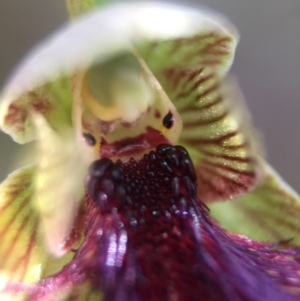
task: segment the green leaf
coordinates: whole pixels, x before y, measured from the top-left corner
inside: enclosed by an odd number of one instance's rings
[[[222,224],[224,228],[232,232],[242,234],[256,240],[282,243],[284,245],[300,245],[300,198],[295,191],[287,185],[275,171],[265,163],[265,170],[266,176],[264,181],[253,191],[240,198],[226,202],[211,203],[209,206],[213,217]]]

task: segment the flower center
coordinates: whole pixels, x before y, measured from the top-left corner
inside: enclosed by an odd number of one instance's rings
[[[116,294],[120,293],[114,283],[119,284],[126,281],[127,273],[132,272],[132,278],[126,285],[126,294],[136,300],[198,300],[200,291],[203,284],[197,275],[198,271],[196,267],[198,259],[197,237],[195,229],[199,226],[198,218],[207,211],[196,197],[196,177],[192,162],[187,152],[183,147],[161,144],[155,150],[143,156],[141,160],[130,159],[127,163],[123,163],[119,160],[114,164],[108,157],[95,161],[90,167],[87,191],[90,196],[91,207],[98,208],[99,223],[96,227],[93,221],[96,233],[101,233],[96,242],[89,243],[89,250],[96,245],[101,246],[95,254],[101,258],[96,265],[99,269],[96,273],[107,300],[116,300]],[[108,278],[108,270],[113,272],[115,279]],[[106,220],[105,228],[101,225]],[[94,209],[89,211],[95,215]],[[199,290],[191,289],[198,286]]]

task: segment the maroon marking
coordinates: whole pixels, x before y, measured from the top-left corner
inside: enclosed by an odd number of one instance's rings
[[[44,115],[47,115],[51,109],[53,109],[52,105],[48,99],[42,98],[35,93],[36,92],[31,92],[30,95],[33,98],[31,103],[28,104],[32,107],[37,111]]]
[[[248,178],[254,179],[255,177],[255,173],[252,171],[243,170],[243,171],[236,169],[232,167],[228,166],[222,164],[209,161],[205,159],[202,162],[201,160],[202,169],[205,166],[213,173],[225,179],[227,179],[227,177],[223,175],[216,172],[216,170],[220,170],[220,169],[231,174],[232,176],[235,174],[236,174],[247,177]],[[228,179],[228,181],[232,181],[236,182],[232,179]]]
[[[33,228],[34,229],[32,234],[30,237],[27,252],[20,258],[19,262],[24,261],[22,269],[21,277],[20,278],[24,279],[29,263],[31,256],[31,254],[36,244],[37,228],[37,220],[34,225]]]
[[[114,156],[125,155],[133,155],[141,152],[145,150],[154,148],[158,145],[164,143],[168,143],[168,139],[157,130],[149,126],[146,129],[146,133],[143,133],[138,136],[134,137],[127,138],[117,141],[113,143],[107,143],[103,137],[101,141],[100,153],[100,157],[103,158],[103,157],[110,158]]]
[[[212,118],[206,119],[208,120],[203,120],[199,119],[195,121],[188,121],[184,122],[184,128],[186,129],[192,127],[192,128],[198,126],[206,126],[211,124],[216,123],[222,120],[226,117],[228,116],[228,114],[227,112],[223,112],[218,116],[216,116]]]
[[[10,226],[14,223],[17,218],[19,214],[22,214],[22,210],[27,206],[30,201],[30,196],[26,198],[18,205],[18,210],[12,215],[10,219],[7,223],[5,227],[0,231],[0,236],[4,235],[8,230]]]
[[[22,185],[16,184],[10,184],[6,191],[6,196],[9,200],[10,199],[3,207],[0,207],[0,214],[10,207],[15,201],[18,195],[24,191],[26,189],[27,189],[30,184],[31,178],[29,178],[27,174],[25,175],[17,176],[16,183],[22,183]]]
[[[223,198],[227,198],[229,196],[238,196],[248,191],[250,187],[252,187],[255,182],[256,178],[254,177],[249,177],[248,175],[240,174],[236,180],[227,177],[223,175],[218,173],[211,169],[202,165],[200,166],[202,167],[197,169],[197,173],[201,171],[201,174],[207,176],[207,180],[211,182],[216,189],[218,187],[219,192],[220,190]],[[203,197],[203,192],[201,182],[199,182],[198,190],[199,196]],[[214,196],[209,198],[209,200],[214,200],[218,199]],[[213,191],[209,191],[209,194],[213,196]],[[207,197],[205,197],[206,202],[207,201]]]
[[[228,46],[228,42],[231,42],[231,39],[228,37],[222,37],[224,38],[216,39],[213,44],[209,44],[203,49],[202,50],[201,54],[205,53],[210,54],[208,55],[215,54],[214,51],[214,50],[219,49],[226,51],[226,53],[221,52],[221,53],[219,54],[224,55],[228,54],[227,50]]]
[[[209,138],[200,138],[196,137],[185,139],[185,140],[191,144],[197,144],[198,146],[199,142],[201,144],[210,144],[221,145],[221,146],[226,148],[226,149],[231,147],[229,146],[224,146],[223,144],[226,140],[234,137],[239,134],[237,131],[233,131],[219,137]],[[243,145],[239,145],[238,148],[246,146],[244,144]]]
[[[201,98],[205,97],[212,92],[218,89],[219,87],[220,89],[220,84],[218,83],[216,83],[214,84],[205,90],[200,93],[198,93],[196,94],[196,98],[194,99],[199,100]]]
[[[212,73],[209,74],[200,76],[195,80],[193,85],[191,89],[191,92],[195,90],[202,84],[206,81],[210,80],[210,79],[214,78],[214,74]],[[200,75],[203,70],[202,68],[198,74]]]
[[[237,157],[229,155],[223,154],[214,153],[206,150],[201,150],[202,153],[207,156],[214,158],[228,160],[242,163],[251,164],[249,163],[253,164],[254,163],[254,159],[250,157]]]
[[[209,109],[219,104],[223,101],[223,99],[220,95],[216,97],[214,101],[213,99],[213,102],[205,104],[205,105],[199,107],[199,109],[197,106],[198,111],[201,111]]]
[[[216,59],[208,59],[203,61],[203,64],[211,66],[217,65],[223,62],[221,61],[223,60],[218,59],[214,58]]]
[[[27,114],[23,108],[21,108],[15,104],[11,104],[8,109],[8,112],[5,117],[5,124],[12,125],[18,131],[23,131],[24,129],[24,124],[27,117]]]
[[[9,260],[9,254],[13,254],[14,250],[19,239],[22,234],[22,231],[24,231],[24,227],[26,227],[30,220],[30,214],[29,214],[21,221],[23,222],[19,225],[15,234],[12,238],[11,242],[8,247],[4,252],[4,254],[2,254],[2,258],[6,258],[6,263],[5,261],[4,266]],[[12,268],[12,271],[15,272],[17,271],[21,261],[20,258],[15,258],[15,262]],[[26,255],[26,250],[23,250],[25,253]],[[30,237],[28,240],[30,241]]]
[[[161,118],[161,116],[160,112],[156,109],[154,115],[155,118],[157,119]]]

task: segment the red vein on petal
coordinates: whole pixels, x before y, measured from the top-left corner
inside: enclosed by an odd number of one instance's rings
[[[228,50],[228,44],[233,40],[229,37],[228,36],[217,39],[214,43],[212,43],[207,45],[203,48],[202,49],[202,53],[200,54],[219,55],[228,55],[229,51]],[[220,50],[220,54],[219,52]]]
[[[214,179],[219,181],[220,180],[225,184],[226,182],[227,189],[230,190],[238,190],[235,188],[240,188],[238,191],[242,192],[247,190],[247,188],[252,184],[244,184],[245,182],[245,180],[238,181],[234,179],[228,177],[222,174],[218,173],[214,170],[206,166],[201,165],[201,172],[214,176]],[[247,182],[251,182],[253,181],[249,181],[249,176],[246,175]],[[234,186],[227,186],[231,184]],[[212,177],[210,176],[209,176],[210,178]]]
[[[22,261],[24,261],[22,268],[23,269],[20,275],[20,282],[25,277],[27,269],[29,264],[30,258],[36,242],[37,226],[37,219],[33,227],[33,231],[31,237],[30,235],[29,243],[28,247],[27,252],[25,252],[23,256],[19,259],[20,263]]]
[[[7,199],[9,199],[10,200],[3,205],[5,206],[0,207],[0,213],[2,213],[9,207],[14,203],[18,195],[24,191],[24,186],[26,190],[29,185],[29,183],[27,175],[22,175],[24,176],[19,176],[15,181],[19,183],[17,184],[11,184],[7,187],[5,187],[5,195]],[[22,185],[18,184],[21,183],[22,183]]]
[[[203,64],[210,66],[213,66],[218,65],[222,63],[222,60],[218,59],[214,58],[216,59],[211,59],[203,60]]]
[[[244,175],[251,177],[254,177],[255,175],[255,173],[253,171],[239,170],[235,168],[229,167],[231,166],[226,166],[226,165],[210,161],[206,159],[203,159],[202,162],[204,165],[211,166],[215,167],[215,168],[230,172],[231,173],[239,174]]]
[[[191,96],[191,93],[195,92],[199,87],[207,81],[213,78],[213,74],[209,74],[201,77],[195,81],[194,85],[191,86],[188,90],[183,92],[179,92],[175,97],[177,99],[179,99]],[[203,94],[204,97],[212,91],[216,89],[217,85],[216,84],[208,88],[200,94],[204,93]],[[186,90],[181,85],[180,89],[181,91]],[[201,69],[199,73],[203,71]],[[198,92],[197,97],[198,97],[199,93]],[[195,98],[198,100],[199,98]],[[200,97],[202,97],[201,94]],[[187,81],[186,83],[188,83]]]
[[[218,116],[213,117],[206,120],[202,120],[190,121],[185,121],[184,124],[185,129],[187,128],[200,126],[204,126],[212,124],[220,121],[225,119],[228,115],[229,114],[225,111]]]
[[[199,42],[203,43],[205,40],[214,38],[216,34],[212,33],[204,33],[206,34],[196,35],[195,36],[188,38],[179,38],[175,40],[172,41],[173,47],[168,51],[167,55],[173,55],[178,52],[180,53],[182,47],[183,48],[188,48],[188,50],[184,51],[185,57],[188,55],[190,60],[191,52],[190,48],[191,49],[193,50],[193,45],[195,48],[195,43],[198,47]],[[189,47],[186,46],[188,45]]]
[[[229,51],[226,49],[206,49],[202,51],[202,54],[207,54],[213,56],[225,56],[229,54]]]
[[[23,131],[24,129],[24,124],[27,117],[27,114],[24,109],[18,106],[17,104],[13,103],[8,107],[8,110],[4,120],[4,124],[13,125],[14,128],[18,131]]]
[[[21,224],[19,226],[16,232],[16,233],[12,239],[11,242],[7,248],[7,249],[4,253],[3,258],[5,258],[9,257],[9,253],[13,253],[14,250],[17,242],[19,238],[23,231],[22,232],[22,228],[26,226],[29,221],[30,217],[29,213],[23,220]],[[15,267],[14,265],[11,271],[16,272]],[[17,260],[15,265],[18,264],[19,264],[19,260]],[[21,278],[20,281],[22,280]]]
[[[218,39],[216,39],[216,41],[212,44],[207,45],[207,48],[215,47],[216,46],[223,47],[227,46],[228,42],[231,42],[232,41],[231,37],[227,36],[224,36]]]
[[[211,181],[209,181],[203,177],[201,172],[199,172],[198,174],[197,172],[198,186],[197,190],[200,191],[200,195],[203,191],[206,185],[207,188],[208,186],[207,190],[210,194],[213,192],[215,192],[219,197],[223,197],[224,193],[224,192],[220,190],[216,187],[215,186]],[[201,194],[200,197],[201,199]]]
[[[239,150],[245,148],[247,148],[248,144],[248,142],[245,142],[240,144],[234,145],[227,145],[223,146],[225,149],[233,151],[235,150]]]
[[[178,67],[173,67],[175,68],[171,68],[163,69],[162,71],[163,75],[171,82],[173,89],[180,90],[180,91],[185,90],[187,85],[193,83],[194,79],[202,73],[204,69],[204,67],[202,67],[198,69],[186,69]],[[203,76],[199,79],[197,79],[190,89],[190,92],[193,92],[200,84],[209,79],[213,77],[212,73],[206,76]],[[179,88],[179,82],[181,79],[180,86]]]
[[[18,207],[18,211],[15,212],[14,215],[12,215],[10,219],[7,223],[5,227],[0,231],[0,237],[4,235],[12,225],[22,210],[27,206],[30,201],[30,197],[29,196],[25,198],[24,199],[20,205]]]
[[[204,97],[208,96],[208,94],[217,90],[220,88],[220,84],[217,82],[215,83],[211,86],[209,87],[205,90],[199,93],[199,91],[196,95],[195,99],[198,100],[199,100]]]
[[[194,137],[184,138],[185,141],[192,144],[213,144],[220,145],[223,147],[224,147],[228,148],[229,146],[222,145],[226,139],[227,140],[228,140],[235,137],[235,136],[239,135],[239,133],[238,131],[235,131],[222,135],[218,137],[206,138],[202,138]],[[241,148],[245,146],[242,144],[237,147]],[[235,145],[234,147],[236,147]]]
[[[245,163],[253,163],[254,161],[254,159],[250,157],[242,157],[234,156],[223,154],[214,153],[206,150],[204,150],[202,148],[201,153],[202,153],[207,156],[212,157],[210,158],[222,159],[236,162]]]

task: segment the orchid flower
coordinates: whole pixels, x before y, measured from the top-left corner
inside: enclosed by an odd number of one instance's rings
[[[236,82],[228,76],[238,39],[237,30],[226,18],[208,10],[157,2],[135,2],[114,4],[98,9],[92,0],[68,0],[70,13],[74,20],[36,48],[22,63],[1,93],[0,127],[18,143],[35,142],[35,162],[12,173],[0,186],[0,300],[59,301],[63,300],[148,301],[220,301],[295,301],[300,299],[300,266],[298,248],[300,241],[300,198],[263,159],[252,124]]]

